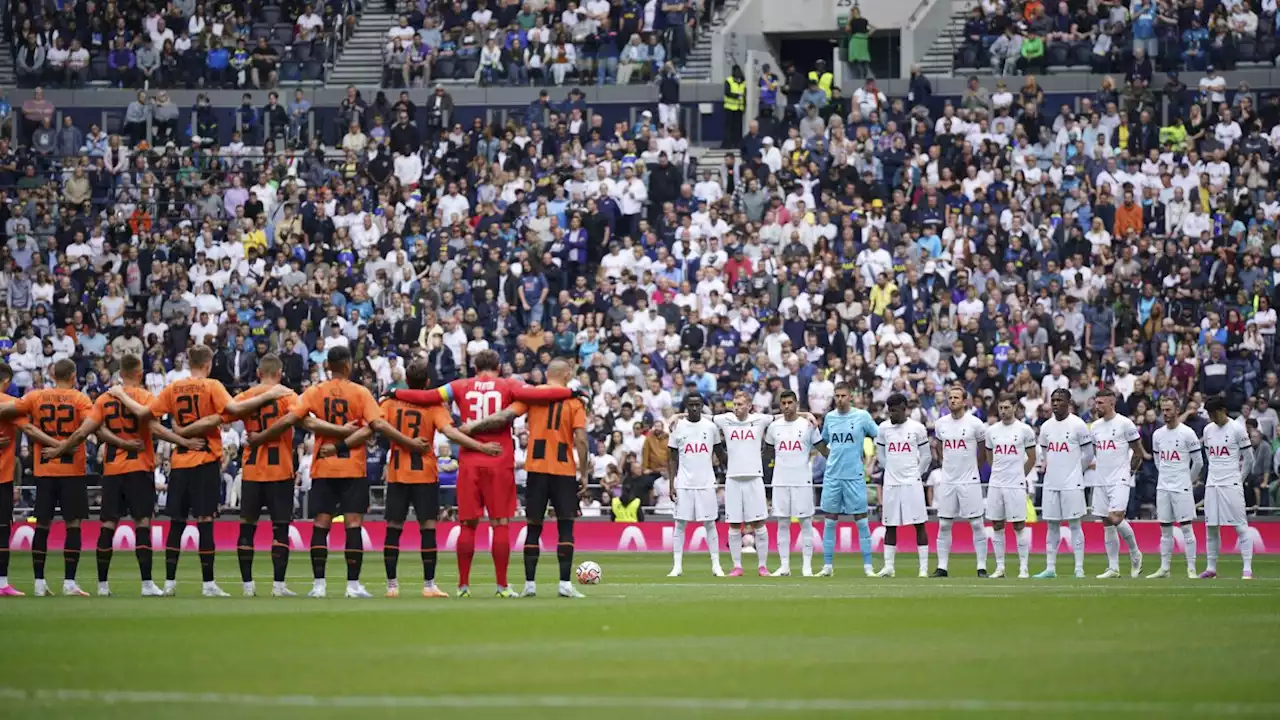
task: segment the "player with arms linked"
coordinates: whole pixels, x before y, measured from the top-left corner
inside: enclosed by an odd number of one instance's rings
[[[668,469],[672,499],[675,503],[675,526],[673,544],[673,568],[667,577],[680,577],[683,573],[683,560],[686,526],[689,522],[701,522],[704,527],[712,565],[712,574],[717,577],[724,577],[719,556],[719,538],[715,522],[718,515],[718,504],[715,487],[716,481],[712,459],[716,446],[722,442],[720,430],[712,420],[703,415],[703,398],[694,392],[684,398],[685,418],[676,420],[669,431],[668,444],[670,451]]]
[[[876,439],[877,461],[884,469],[882,511],[885,528],[884,565],[878,577],[894,577],[899,526],[914,526],[919,563],[919,577],[928,577],[929,547],[925,524],[928,516],[924,495],[924,478],[930,470],[932,457],[927,430],[923,425],[907,417],[907,401],[904,395],[895,393],[886,400],[889,419],[878,425]]]
[[[871,561],[871,536],[868,518],[867,490],[864,463],[864,442],[866,438],[878,438],[878,428],[869,414],[864,410],[852,406],[852,393],[849,384],[842,382],[835,385],[835,409],[824,416],[822,426],[822,441],[828,449],[820,506],[825,516],[823,538],[823,567],[818,576],[833,576],[837,521],[841,515],[853,515],[858,528],[859,545],[866,577],[874,576]]]

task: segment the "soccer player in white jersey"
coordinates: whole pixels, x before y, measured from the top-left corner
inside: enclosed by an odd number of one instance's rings
[[[1229,418],[1224,397],[1214,396],[1207,399],[1205,406],[1212,421],[1205,428],[1202,435],[1207,471],[1204,505],[1206,522],[1207,568],[1199,577],[1203,579],[1216,578],[1218,557],[1221,549],[1220,526],[1228,525],[1235,528],[1243,566],[1242,579],[1252,579],[1253,540],[1246,518],[1246,508],[1242,481],[1251,471],[1252,455],[1248,434],[1242,424]]]
[[[1015,418],[1016,397],[1005,392],[998,400],[999,422],[987,428],[986,445],[991,455],[991,470],[986,501],[986,516],[992,523],[996,568],[991,578],[1005,578],[1005,560],[1006,550],[1005,523],[1010,522],[1013,526],[1019,563],[1019,578],[1025,579],[1029,577],[1028,561],[1031,541],[1030,530],[1025,526],[1027,505],[1027,478],[1036,464],[1036,436],[1031,427]]]
[[[936,504],[939,518],[939,532],[937,544],[938,564],[932,576],[936,578],[948,577],[949,556],[952,543],[952,525],[956,519],[964,519],[970,523],[977,560],[977,574],[981,579],[988,576],[986,566],[987,544],[983,518],[984,510],[979,465],[985,462],[987,425],[967,410],[967,392],[961,386],[953,386],[947,392],[949,413],[935,420],[934,432],[941,448],[941,477],[937,492]]]
[[[821,440],[821,433],[813,423],[797,414],[798,402],[794,392],[786,389],[778,396],[782,417],[772,422],[766,430],[765,442],[774,449],[773,498],[773,513],[777,520],[778,551],[781,563],[772,576],[790,576],[791,518],[800,519],[803,566],[802,571],[804,577],[812,577],[813,535],[813,518],[815,511],[811,455],[814,450],[826,455],[827,449]]]
[[[889,419],[878,426],[878,433],[875,441],[877,460],[884,469],[883,484],[882,517],[886,529],[884,551],[884,566],[877,576],[894,578],[897,543],[897,528],[910,525],[915,526],[920,577],[928,577],[928,542],[925,524],[928,518],[923,481],[931,466],[932,457],[927,430],[922,424],[907,417],[906,397],[896,392],[886,400]]]
[[[719,557],[719,540],[715,522],[718,515],[718,505],[712,459],[715,446],[721,442],[720,432],[713,421],[703,415],[703,401],[700,395],[693,393],[686,396],[684,406],[686,417],[677,420],[670,430],[668,443],[670,450],[668,465],[672,498],[675,502],[675,531],[673,547],[674,563],[669,578],[682,576],[686,525],[690,522],[700,522],[704,524],[712,565],[712,574],[718,577],[724,576]]]
[[[1037,579],[1057,578],[1056,565],[1062,522],[1068,522],[1075,562],[1075,577],[1084,578],[1084,538],[1080,522],[1086,511],[1083,472],[1093,461],[1093,440],[1088,428],[1080,417],[1070,412],[1070,392],[1064,389],[1057,389],[1051,395],[1052,416],[1041,425],[1038,443],[1045,465],[1043,479],[1042,514],[1047,524],[1046,553],[1046,569],[1033,577]]]
[[[1194,478],[1199,477],[1203,464],[1200,440],[1191,428],[1181,422],[1181,407],[1172,397],[1165,397],[1159,401],[1165,424],[1154,432],[1152,442],[1158,472],[1157,493],[1157,519],[1161,526],[1161,539],[1160,543],[1161,567],[1147,578],[1152,579],[1169,577],[1174,547],[1173,524],[1179,524],[1183,537],[1188,577],[1196,579],[1197,543],[1192,524],[1196,515],[1192,486]]]
[[[1095,411],[1098,417],[1089,428],[1094,441],[1094,473],[1096,481],[1092,497],[1092,514],[1101,518],[1103,524],[1108,568],[1097,579],[1109,579],[1121,577],[1119,570],[1119,541],[1124,541],[1130,556],[1130,578],[1137,578],[1141,575],[1143,555],[1138,548],[1133,529],[1125,518],[1135,474],[1143,460],[1144,452],[1137,427],[1130,419],[1116,412],[1114,391],[1105,388],[1095,396]]]
[[[739,388],[734,394],[733,412],[716,415],[712,419],[723,437],[723,450],[727,455],[723,460],[726,467],[725,494],[725,515],[729,526],[729,547],[733,565],[729,577],[743,576],[742,562],[743,530],[754,532],[759,576],[767,576],[768,537],[765,521],[769,515],[763,479],[762,446],[766,430],[773,421],[773,416],[753,413],[750,394]]]

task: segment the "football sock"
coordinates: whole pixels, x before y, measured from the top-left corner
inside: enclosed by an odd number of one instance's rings
[[[869,521],[866,517],[856,521],[858,531],[859,545],[860,552],[862,556],[864,567],[870,567],[872,563],[872,539]]]
[[[492,539],[491,554],[494,562],[497,585],[501,587],[508,587],[508,572],[511,549],[509,533],[509,525],[503,524],[492,527]]]
[[[526,537],[523,549],[523,557],[526,581],[531,582],[536,580],[536,571],[540,556],[540,541],[542,530],[542,524],[528,524],[526,528]]]
[[[290,554],[289,539],[289,523],[285,522],[273,523],[272,551],[273,579],[275,583],[283,583],[286,578]]]
[[[253,581],[254,537],[257,525],[244,522],[240,526],[237,544],[237,554],[242,582],[247,583]]]
[[[1015,538],[1019,560],[1020,573],[1028,568],[1031,543],[1031,529],[1024,527],[1022,531],[1015,531]]]
[[[1055,571],[1061,532],[1061,525],[1056,521],[1049,521],[1046,530],[1046,569]]]
[[[1119,534],[1116,527],[1109,525],[1104,525],[1104,542],[1108,563],[1108,569],[1118,571],[1119,553]]]
[[[952,541],[952,530],[953,520],[949,518],[940,518],[937,540],[938,568],[942,570],[947,570],[949,565],[949,558]]]
[[[886,544],[884,548],[884,564],[886,568],[892,571],[895,566],[896,546],[894,545]]]
[[[703,523],[707,539],[708,550],[714,567],[720,567],[720,551],[718,530],[715,521],[711,520]]]
[[[1119,537],[1125,544],[1131,559],[1136,558],[1140,552],[1132,526],[1127,519],[1121,521],[1115,528]]]
[[[1247,524],[1241,524],[1235,526],[1239,551],[1242,559],[1243,566],[1242,571],[1252,573],[1252,565],[1254,546],[1251,530]]]
[[[673,543],[673,565],[674,569],[681,569],[686,536],[686,521],[681,520],[677,520],[675,524]]]
[[[329,548],[328,549],[329,537],[331,528],[314,525],[310,545],[310,555],[314,579],[321,580],[325,579]]]
[[[66,536],[63,554],[65,565],[65,581],[75,581],[82,548],[81,528],[77,527],[73,528],[68,527],[66,531]]]
[[[995,557],[996,569],[1002,569],[1005,567],[1006,547],[1006,536],[1004,528],[993,531],[992,543]]]
[[[557,523],[558,536],[557,553],[560,581],[566,583],[571,582],[574,553],[574,520],[570,518],[558,518]]]
[[[1082,521],[1079,519],[1069,520],[1069,528],[1072,535],[1071,542],[1074,558],[1074,569],[1079,572],[1083,572],[1085,556],[1085,541],[1084,534],[1082,530]]]
[[[152,581],[153,552],[150,526],[138,526],[136,533],[135,556],[139,569],[141,579],[144,583]]]
[[[814,547],[813,536],[814,532],[813,523],[813,518],[801,518],[801,527],[800,536],[803,562],[805,567],[809,567],[811,565]]]
[[[742,532],[741,528],[731,526],[728,531],[728,543],[733,567],[737,568],[741,567],[742,549]]]
[[[1206,526],[1207,563],[1206,570],[1216,572],[1220,550],[1221,540],[1220,528],[1216,526]]]
[[[8,585],[7,581],[10,557],[10,551],[9,546],[10,542],[11,528],[10,521],[7,519],[0,523],[0,577],[7,579],[1,586]]]
[[[182,539],[187,524],[185,520],[173,519],[170,524],[165,546],[166,580],[175,582],[177,573],[178,564],[181,551]]]
[[[212,521],[199,521],[197,525],[198,533],[198,547],[202,577],[203,582],[209,583],[214,581],[215,554],[216,550],[214,539],[214,529]]]
[[[458,587],[470,587],[470,573],[475,551],[475,545],[476,527],[465,523],[460,530],[456,551],[459,572]]]
[[[837,520],[827,518],[824,523],[823,528],[822,546],[823,550],[823,561],[824,565],[834,565],[834,559],[836,543],[837,525]],[[812,532],[812,521],[810,518],[810,532]],[[810,536],[810,544],[813,540]]]
[[[917,542],[918,564],[920,573],[925,573],[928,571],[929,561],[929,547],[926,539],[926,542]]]
[[[975,549],[977,558],[977,568],[980,570],[985,570],[987,566],[987,559],[988,547],[985,523],[981,518],[975,518],[970,521],[971,530],[973,535],[973,542]]]
[[[791,522],[790,518],[782,518],[777,521],[777,546],[780,563],[780,567],[789,569],[791,542]]]
[[[1193,526],[1189,523],[1180,526],[1184,542],[1184,555],[1186,559],[1188,567],[1194,570],[1197,563],[1197,540],[1195,535]]]
[[[769,550],[769,543],[767,529],[763,524],[755,530],[755,547],[757,554],[757,565],[761,568],[767,567],[767,562]]]
[[[104,583],[108,581],[109,571],[113,553],[113,547],[114,529],[103,525],[100,529],[97,541],[97,573],[99,582]]]
[[[1171,525],[1161,525],[1160,553],[1161,561],[1160,569],[1166,571],[1170,569],[1174,546],[1173,537],[1173,529]]]
[[[399,554],[399,545],[403,529],[402,527],[394,527],[388,526],[386,530],[386,535],[384,545],[384,562],[386,577],[390,581],[397,579],[397,569]]]
[[[48,544],[49,528],[37,526],[35,529],[31,547],[31,552],[35,580],[45,580],[45,569],[47,558],[47,548]]]
[[[421,529],[421,546],[420,555],[423,567],[424,577],[424,584],[434,586],[438,553],[437,548],[436,529],[432,527]]]
[[[345,529],[345,558],[347,566],[347,577],[348,583],[359,581],[362,569],[363,559],[363,538],[360,526],[352,527],[348,525]]]

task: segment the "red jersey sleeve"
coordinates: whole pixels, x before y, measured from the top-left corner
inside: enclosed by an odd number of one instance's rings
[[[396,390],[393,395],[397,400],[418,406],[431,406],[449,404],[453,399],[452,386],[448,384],[432,390]]]

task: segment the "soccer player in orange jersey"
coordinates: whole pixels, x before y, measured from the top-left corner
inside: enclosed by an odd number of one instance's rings
[[[359,581],[363,562],[362,523],[369,501],[365,446],[322,435],[316,435],[316,458],[312,467],[312,497],[317,511],[311,541],[311,555],[314,583],[308,597],[324,598],[327,592],[325,573],[328,556],[328,538],[334,515],[342,514],[345,527],[345,555],[348,567],[346,598],[367,598],[372,597]],[[349,379],[352,359],[348,347],[334,347],[328,351],[326,365],[331,379],[307,389],[288,412],[263,432],[251,434],[248,439],[249,446],[256,447],[270,442],[309,416],[317,416],[332,425],[364,424],[398,444],[415,452],[424,453],[432,449],[425,440],[407,437],[383,419],[377,403],[367,389]],[[329,445],[336,447],[332,454],[320,454],[321,449]]]
[[[397,570],[400,537],[411,505],[415,511],[421,534],[421,557],[424,573],[423,597],[432,598],[449,597],[434,584],[437,559],[436,524],[439,511],[439,491],[437,461],[434,449],[436,431],[462,447],[491,456],[499,455],[502,447],[497,443],[482,443],[454,429],[449,413],[441,406],[421,407],[393,399],[385,399],[380,405],[383,417],[400,432],[409,437],[425,440],[429,449],[419,453],[393,444],[391,449],[386,472],[387,481],[386,504],[387,531],[384,550],[388,597],[397,597],[399,593]],[[431,368],[425,359],[412,361],[406,371],[406,381],[410,389],[426,389]],[[360,445],[372,436],[372,428],[364,427],[347,439],[349,445]],[[335,445],[326,445],[317,452],[323,458],[336,452]]]
[[[13,507],[20,491],[20,484],[16,481],[19,476],[19,467],[16,461],[17,450],[20,442],[19,431],[46,445],[57,443],[30,423],[29,418],[17,410],[18,398],[0,392],[0,410],[6,419],[0,420],[0,597],[20,597],[25,595],[9,584],[8,573],[10,556],[9,547]],[[6,363],[0,362],[0,388],[7,388],[13,377],[12,368]]]
[[[201,436],[205,442],[205,450],[193,450],[178,446],[170,459],[172,470],[169,483],[167,509],[171,522],[166,543],[166,568],[165,595],[175,595],[182,536],[189,516],[196,517],[199,536],[199,553],[203,584],[201,593],[207,597],[228,597],[214,582],[215,548],[213,522],[220,494],[222,446],[220,429],[214,425]],[[187,351],[188,365],[191,377],[173,382],[147,405],[138,402],[120,385],[108,391],[141,421],[170,416],[174,431],[181,435],[182,429],[210,415],[243,417],[290,393],[287,388],[277,387],[245,401],[234,401],[221,383],[209,377],[212,367],[213,351],[205,345],[196,345]]]
[[[62,457],[80,445],[88,436],[96,433],[101,437],[113,435],[120,440],[139,444],[137,449],[124,449],[107,441],[102,481],[101,524],[97,546],[98,596],[111,596],[108,580],[115,530],[126,509],[136,524],[135,555],[139,566],[143,597],[163,595],[152,579],[152,551],[150,530],[156,503],[154,471],[156,465],[153,436],[190,450],[200,450],[206,441],[183,438],[153,420],[144,424],[110,393],[103,393],[97,399],[89,416],[71,436],[54,447],[46,448],[42,453],[46,459]],[[142,386],[143,375],[141,358],[126,354],[120,360],[120,375],[125,393],[140,404],[149,404],[154,397]]]

